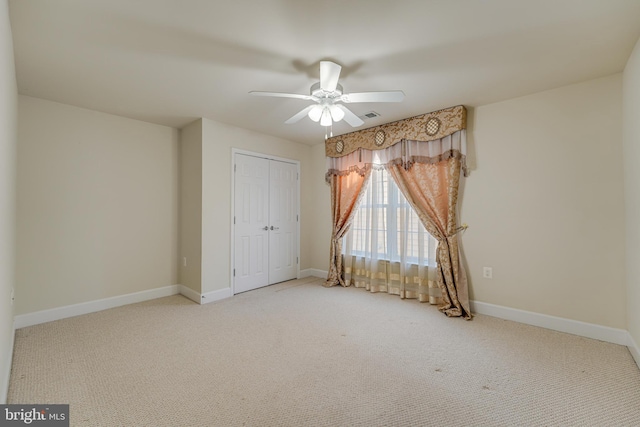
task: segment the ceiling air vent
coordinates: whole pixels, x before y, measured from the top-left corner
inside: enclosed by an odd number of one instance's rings
[[[370,112],[365,113],[360,117],[365,120],[367,119],[371,119],[382,116],[380,114],[374,111],[370,111]]]

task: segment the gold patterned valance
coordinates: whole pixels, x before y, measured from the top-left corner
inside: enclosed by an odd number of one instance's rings
[[[466,128],[466,108],[461,105],[389,123],[329,138],[325,142],[326,157],[341,157],[351,153],[360,148],[371,150],[377,150],[387,148],[402,140],[430,141],[440,139]]]

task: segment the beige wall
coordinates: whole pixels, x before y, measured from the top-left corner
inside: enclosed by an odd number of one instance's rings
[[[19,96],[17,264],[16,315],[177,284],[178,211],[178,130],[34,98]]]
[[[179,270],[180,274],[180,284],[188,287],[199,293],[201,289],[202,231],[202,120],[198,120],[181,129],[180,134],[180,212],[179,218],[180,230]],[[183,264],[186,257],[186,266]]]
[[[310,174],[311,176],[311,192],[314,196],[311,202],[313,206],[311,210],[312,216],[310,219],[314,225],[312,230],[311,263],[311,268],[326,272],[329,267],[329,249],[332,227],[330,196],[330,186],[325,182],[326,164],[325,149],[324,144],[319,144],[312,147],[312,154]]]
[[[315,196],[310,192],[311,179],[309,175],[311,152],[311,147],[301,144],[239,128],[203,118],[202,182],[202,294],[231,287],[230,267],[231,211],[231,178],[232,148],[240,149],[300,161],[301,212],[300,221],[301,236],[300,261],[300,269],[311,268],[310,260],[311,230],[314,225],[310,220],[314,206],[308,201]]]
[[[12,37],[9,19],[7,0],[0,0],[0,404],[6,403],[6,395],[9,381],[11,356],[13,348],[13,308],[10,297],[15,281],[15,205],[17,122],[17,89],[13,53]]]
[[[623,136],[625,187],[626,264],[627,318],[627,327],[636,345],[640,347],[640,205],[640,39],[636,45],[624,71],[623,78]]]
[[[462,240],[471,278],[471,295],[474,300],[617,328],[626,328],[625,310],[622,145],[622,77],[616,75],[476,108],[470,118],[469,137],[476,167],[467,180],[462,202],[461,221],[470,225]],[[483,279],[482,266],[493,267],[493,279]]]

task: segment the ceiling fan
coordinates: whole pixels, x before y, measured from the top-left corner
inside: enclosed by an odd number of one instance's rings
[[[333,122],[338,122],[343,119],[353,127],[363,125],[363,121],[342,103],[401,102],[404,98],[405,94],[401,90],[391,91],[365,92],[355,93],[344,93],[343,88],[338,82],[342,66],[330,61],[320,61],[320,81],[311,86],[310,95],[288,93],[253,91],[249,92],[251,95],[302,99],[315,102],[316,103],[303,109],[287,120],[285,124],[291,124],[297,122],[306,116],[325,127],[332,126]]]

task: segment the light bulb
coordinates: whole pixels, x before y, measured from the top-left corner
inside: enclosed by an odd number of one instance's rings
[[[324,108],[322,112],[322,115],[320,120],[320,124],[323,126],[331,126],[332,123],[331,114],[328,108]]]
[[[343,119],[345,114],[344,112],[339,106],[335,105],[331,105],[329,108],[330,110],[331,116],[334,122],[338,122]]]
[[[312,109],[308,112],[308,117],[315,122],[317,122],[320,120],[323,110],[323,108],[319,105],[314,105]]]

